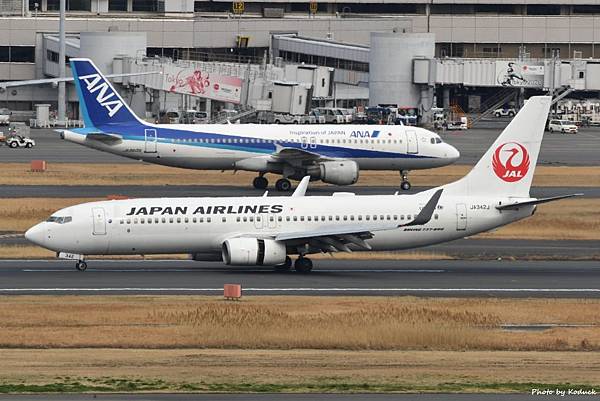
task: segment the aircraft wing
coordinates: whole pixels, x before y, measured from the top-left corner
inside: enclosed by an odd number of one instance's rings
[[[370,246],[365,240],[372,238],[375,232],[380,231],[392,230],[403,227],[427,224],[431,219],[444,189],[439,189],[433,195],[415,218],[402,225],[388,220],[372,221],[365,223],[358,223],[347,225],[333,225],[322,227],[318,229],[297,231],[277,234],[274,239],[278,241],[283,241],[290,245],[294,245],[298,246],[307,244],[311,247],[321,250],[323,252],[332,252],[339,251],[352,252],[348,245],[354,245],[363,250],[371,250]]]
[[[293,148],[289,147],[277,147],[276,152],[272,156],[276,159],[289,163],[306,161],[329,160],[333,159],[325,157],[317,153],[302,149]]]

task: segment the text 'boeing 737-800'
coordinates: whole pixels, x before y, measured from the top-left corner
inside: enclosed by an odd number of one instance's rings
[[[89,59],[71,59],[71,65],[85,126],[80,129],[64,130],[61,134],[63,139],[107,152],[152,163],[183,168],[214,170],[240,170],[258,172],[253,184],[256,189],[265,189],[269,183],[263,174],[272,173],[283,176],[276,183],[277,190],[286,191],[291,189],[290,179],[300,180],[303,176],[337,185],[354,184],[358,179],[360,170],[398,170],[402,175],[401,189],[409,189],[408,170],[433,168],[451,164],[459,158],[459,152],[433,132],[418,127],[398,126],[342,125],[214,124],[184,125],[160,125],[147,123],[136,116],[113,87]]]
[[[76,260],[78,270],[86,270],[85,255],[173,254],[190,253],[195,260],[220,260],[229,265],[269,265],[288,270],[292,264],[291,256],[298,255],[293,267],[299,272],[309,272],[313,265],[307,255],[321,252],[388,251],[425,246],[476,234],[531,216],[538,204],[574,195],[539,199],[530,197],[529,193],[550,106],[551,97],[532,97],[470,172],[458,181],[412,195],[386,195],[364,196],[342,193],[331,196],[305,196],[310,177],[306,176],[290,197],[196,198],[155,198],[103,201],[72,206],[58,211],[47,220],[29,229],[25,235],[28,240],[38,245],[57,252],[59,257]]]

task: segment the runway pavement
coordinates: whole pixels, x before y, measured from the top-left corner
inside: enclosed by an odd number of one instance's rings
[[[67,198],[82,197],[100,198],[116,194],[131,197],[208,197],[259,196],[264,195],[264,190],[255,190],[248,182],[248,186],[206,185],[120,185],[98,186],[76,185],[0,185],[0,198],[43,197]],[[307,193],[311,195],[329,195],[334,192],[351,192],[363,195],[371,195],[392,194],[397,191],[402,194],[409,194],[418,192],[432,188],[415,186],[409,191],[401,191],[398,187],[388,186],[326,186],[310,186]],[[539,197],[546,197],[565,194],[582,193],[585,198],[600,198],[600,188],[590,187],[533,187],[531,191],[532,196]],[[272,188],[269,192],[269,196],[287,196],[291,193],[282,193]]]
[[[36,147],[29,149],[11,149],[5,146],[0,146],[0,160],[4,162],[28,162],[33,159],[41,159],[51,162],[98,163],[133,163],[137,161],[98,151],[79,145],[61,140],[59,134],[50,129],[33,129],[30,136],[36,140]],[[539,164],[574,165],[600,165],[600,158],[597,151],[597,145],[600,138],[600,128],[582,128],[577,135],[547,134],[544,139],[540,153]],[[458,148],[461,153],[461,158],[457,163],[473,165],[493,142],[502,130],[501,125],[496,128],[477,128],[464,131],[448,131],[439,133],[443,139]]]
[[[243,285],[245,295],[412,295],[437,297],[458,296],[491,297],[545,297],[600,298],[600,266],[597,262],[565,261],[382,261],[370,260],[360,261],[314,260],[315,268],[311,274],[285,273],[276,272],[269,268],[241,267],[230,267],[217,263],[185,261],[145,261],[89,260],[86,272],[76,272],[73,261],[0,261],[0,294],[221,294],[224,283],[237,283]]]
[[[540,240],[481,239],[465,238],[441,244],[421,248],[415,251],[447,256],[458,259],[475,259],[486,260],[502,258],[507,259],[515,258],[520,259],[577,260],[600,260],[600,241],[586,240],[564,240],[560,241]],[[21,234],[0,232],[0,246],[19,245],[32,245]]]

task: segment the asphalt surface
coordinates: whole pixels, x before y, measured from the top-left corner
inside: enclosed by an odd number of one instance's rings
[[[131,197],[211,197],[260,196],[264,195],[264,190],[257,190],[249,186],[205,185],[115,185],[100,186],[82,185],[0,185],[0,198],[42,197],[67,198],[88,197],[101,198],[110,195],[121,195]],[[408,191],[402,191],[398,188],[386,186],[313,186],[306,191],[310,195],[329,195],[335,192],[351,192],[362,195],[373,195],[392,194],[397,191],[404,195],[423,191],[432,187],[414,187]],[[535,197],[545,197],[568,194],[581,193],[587,198],[600,198],[600,188],[592,187],[532,187],[531,194]],[[282,193],[272,188],[268,191],[270,196],[287,196],[291,193]]]
[[[33,159],[41,159],[51,162],[96,163],[134,163],[138,161],[98,151],[79,145],[61,140],[59,134],[50,129],[33,129],[30,136],[36,140],[36,146],[31,149],[11,149],[5,146],[0,146],[0,160],[4,162],[28,162]],[[600,140],[600,128],[582,128],[577,135],[547,134],[543,141],[538,164],[553,165],[600,165],[600,157],[598,153],[598,144]],[[459,149],[461,157],[458,163],[472,165],[478,160],[501,132],[503,123],[499,122],[495,128],[476,128],[465,131],[452,131],[440,132],[441,137],[446,141]]]
[[[543,297],[600,298],[600,264],[596,262],[570,261],[400,261],[355,260],[351,261],[314,260],[315,266],[311,274],[299,274],[292,271],[283,273],[267,268],[243,267],[231,267],[216,263],[185,261],[145,261],[89,260],[86,272],[76,272],[73,261],[0,260],[0,294],[221,294],[224,283],[241,283],[246,295],[409,295],[440,297],[454,296],[495,297]]]
[[[600,241],[586,240],[564,240],[560,241],[540,240],[517,240],[481,239],[465,238],[441,244],[420,248],[415,251],[444,255],[458,259],[474,259],[487,260],[500,258],[505,259],[539,259],[562,260],[600,260]],[[0,246],[17,245],[32,245],[21,234],[0,232]]]
[[[520,401],[536,399],[541,401],[552,400],[568,400],[595,399],[595,396],[533,396],[529,394],[270,394],[265,394],[64,394],[32,395],[28,394],[18,395],[0,395],[0,401],[40,401],[44,400],[53,401],[156,401],[186,401],[190,400],[209,401],[319,401],[410,401],[414,400],[423,401]]]

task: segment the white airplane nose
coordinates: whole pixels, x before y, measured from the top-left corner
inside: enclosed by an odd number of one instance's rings
[[[454,147],[450,145],[448,145],[447,158],[452,160],[453,162],[459,159],[460,157],[460,152]]]
[[[24,235],[27,240],[37,245],[43,246],[43,244],[45,240],[45,234],[44,229],[41,224],[37,224],[26,231]]]

